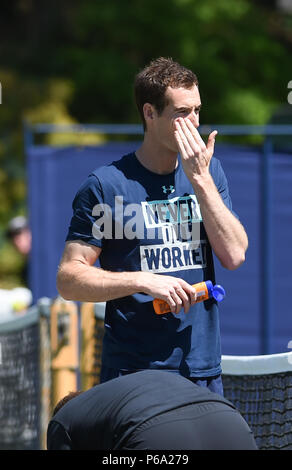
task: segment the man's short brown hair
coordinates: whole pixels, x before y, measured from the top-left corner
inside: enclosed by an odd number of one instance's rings
[[[165,99],[165,92],[168,87],[176,88],[183,87],[188,89],[196,85],[198,86],[198,81],[197,77],[193,72],[169,58],[161,57],[155,60],[154,60],[140,72],[137,74],[134,85],[135,99],[137,107],[142,119],[144,130],[146,130],[146,124],[143,111],[143,107],[145,103],[153,104],[159,116],[162,113],[167,103]]]
[[[53,410],[52,416],[53,416],[69,401],[84,392],[82,391],[73,391],[71,392],[70,392],[64,397],[60,400],[58,402],[55,406]]]

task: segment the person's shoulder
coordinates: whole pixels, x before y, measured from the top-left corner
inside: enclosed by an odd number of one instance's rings
[[[117,175],[121,174],[124,170],[128,168],[131,162],[131,160],[133,156],[133,152],[132,152],[125,155],[118,159],[113,161],[106,165],[103,165],[97,168],[93,171],[91,173],[88,178],[90,178],[94,177],[98,179],[102,179],[105,177]]]
[[[133,154],[131,153],[125,155],[119,159],[111,162],[109,164],[98,167],[90,173],[80,185],[77,194],[94,193],[101,190],[102,187],[106,184],[110,184],[117,180],[117,177],[120,181],[123,171],[129,166],[130,162],[129,160]]]

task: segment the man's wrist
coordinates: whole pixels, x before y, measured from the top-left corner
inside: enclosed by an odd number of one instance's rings
[[[127,274],[128,280],[128,284],[130,289],[133,293],[142,292],[145,290],[145,284],[143,281],[143,273],[139,271],[135,272],[128,272]]]
[[[201,194],[202,195],[211,191],[214,190],[215,186],[213,179],[210,173],[209,172],[207,173],[198,175],[194,175],[191,180],[191,183],[193,187],[196,194],[197,195]]]

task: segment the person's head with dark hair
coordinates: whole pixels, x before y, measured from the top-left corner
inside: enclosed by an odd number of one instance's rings
[[[137,74],[134,85],[135,99],[138,110],[142,119],[144,130],[147,130],[147,126],[145,118],[145,111],[144,107],[146,103],[152,104],[160,116],[168,102],[166,94],[168,87],[175,88],[180,88],[191,89],[194,85],[198,87],[198,78],[193,72],[176,62],[171,58],[161,57],[153,61],[141,71]]]
[[[66,403],[82,393],[84,392],[82,391],[72,391],[70,392],[60,400],[59,401],[56,405],[53,410],[52,416],[54,416]]]

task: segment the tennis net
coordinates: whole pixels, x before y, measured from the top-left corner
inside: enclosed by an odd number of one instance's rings
[[[225,397],[233,403],[248,423],[254,434],[259,450],[292,450],[292,352],[287,353],[258,356],[223,356],[222,361],[224,393]]]
[[[45,313],[41,303],[37,306],[33,307],[24,315],[0,322],[0,450],[39,450],[44,444],[46,427],[49,413],[45,390],[50,387],[48,380],[50,372],[50,365],[45,358],[49,345],[48,340],[49,336],[48,327],[49,318]]]
[[[259,449],[266,450],[292,450],[292,352],[279,354],[252,356],[242,356],[222,355],[222,376],[225,397],[233,403],[248,423],[254,434]],[[94,367],[92,373],[94,384],[99,383],[99,377],[102,349],[104,306],[97,303],[95,313],[95,323],[94,336],[95,340],[94,355]]]

